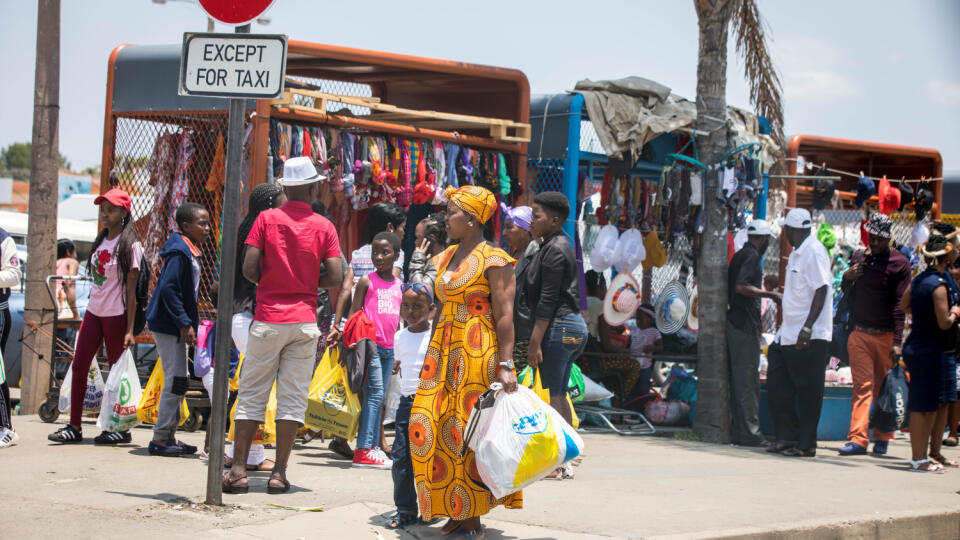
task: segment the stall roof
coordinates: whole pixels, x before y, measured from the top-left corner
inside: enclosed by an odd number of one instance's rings
[[[334,46],[295,40],[289,40],[287,74],[291,76],[356,83],[369,85],[372,95],[396,106],[502,118],[526,123],[529,112],[529,84],[525,75],[518,70]],[[116,113],[146,111],[193,111],[226,110],[230,103],[225,99],[178,96],[177,89],[181,45],[120,45],[113,51],[109,67],[112,80],[112,110]]]

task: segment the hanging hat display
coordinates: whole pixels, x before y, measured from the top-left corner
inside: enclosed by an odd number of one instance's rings
[[[620,237],[613,255],[614,266],[621,270],[632,271],[646,258],[646,251],[644,245],[644,239],[642,234],[639,230],[633,229],[627,229]]]
[[[655,231],[650,231],[644,237],[644,245],[646,252],[646,256],[642,263],[643,269],[647,270],[654,267],[660,267],[667,263],[668,257],[665,249]]]
[[[617,228],[613,225],[605,225],[601,230],[597,237],[593,247],[590,253],[590,262],[594,269],[598,271],[604,271],[614,264],[614,253],[617,245],[619,234]]]
[[[694,285],[690,298],[690,310],[687,319],[687,328],[695,332],[699,331],[699,298],[698,287]]]
[[[906,181],[902,181],[898,184],[898,188],[900,192],[900,204],[897,211],[902,211],[905,207],[914,201],[914,190]]]
[[[832,180],[814,178],[813,183],[813,207],[817,210],[824,210],[829,204],[832,199],[836,189],[835,184]],[[817,176],[823,176],[827,174],[827,170],[823,167],[817,174]]]
[[[639,284],[630,272],[624,271],[616,275],[609,286],[603,302],[603,313],[605,321],[611,326],[620,326],[633,317],[640,303],[639,297],[640,291]]]
[[[863,204],[875,193],[876,187],[874,182],[870,177],[860,176],[857,185],[857,194],[854,201],[856,208],[862,208]]]
[[[922,180],[916,191],[915,200],[915,214],[917,221],[921,221],[933,207],[934,201],[934,195],[927,182],[923,181]]]
[[[879,201],[879,212],[888,216],[894,211],[898,209],[900,205],[900,191],[892,186],[885,176],[880,182],[878,195]]]
[[[658,330],[664,334],[673,334],[680,330],[686,322],[690,309],[689,294],[685,287],[678,281],[670,281],[658,294],[655,304],[656,325]]]

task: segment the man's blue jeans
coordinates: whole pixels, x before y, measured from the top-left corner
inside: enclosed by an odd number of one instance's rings
[[[380,425],[382,418],[382,407],[385,395],[385,391],[391,375],[394,361],[394,351],[377,345],[377,355],[372,358],[367,370],[366,377],[363,388],[364,400],[359,421],[357,444],[357,449],[368,449],[379,446]]]
[[[414,396],[403,396],[400,400],[396,416],[395,437],[392,448],[392,475],[394,486],[394,501],[399,513],[406,516],[418,516],[418,507],[409,444],[409,420]]]

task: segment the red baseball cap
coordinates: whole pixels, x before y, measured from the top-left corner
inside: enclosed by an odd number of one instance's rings
[[[114,188],[97,197],[94,201],[95,205],[100,205],[105,200],[116,206],[124,208],[129,212],[131,210],[132,200],[130,196],[123,190],[118,188]]]

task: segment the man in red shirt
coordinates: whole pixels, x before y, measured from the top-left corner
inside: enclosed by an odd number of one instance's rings
[[[245,493],[248,489],[245,467],[249,448],[258,426],[264,420],[268,398],[275,382],[277,405],[277,447],[275,465],[268,483],[268,493],[282,493],[288,491],[290,485],[286,477],[286,469],[297,431],[303,423],[308,401],[308,393],[320,332],[316,323],[318,289],[328,289],[340,286],[342,279],[339,242],[335,228],[331,222],[312,211],[310,204],[318,197],[320,176],[308,157],[296,157],[285,161],[283,178],[279,180],[290,200],[282,207],[261,212],[246,239],[247,250],[242,265],[243,276],[257,285],[256,307],[240,378],[235,419],[236,430],[234,459],[231,470],[223,476],[223,490],[229,493]]]

